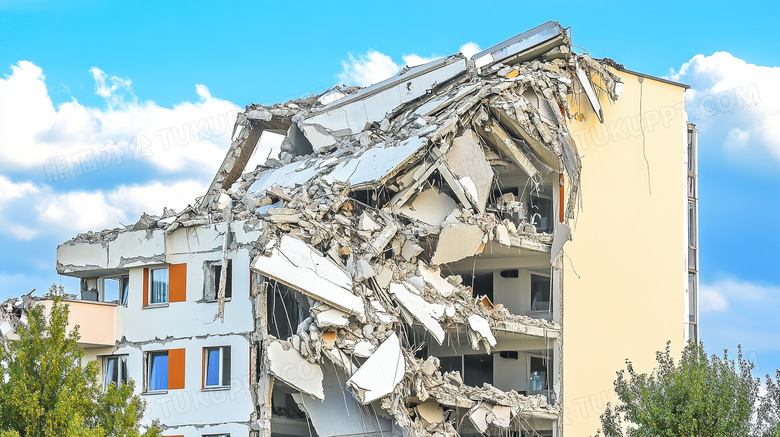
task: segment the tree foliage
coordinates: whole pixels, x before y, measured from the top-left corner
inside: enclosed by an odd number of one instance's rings
[[[78,327],[69,332],[67,328],[69,311],[61,298],[55,295],[49,317],[45,316],[42,305],[35,305],[27,310],[27,325],[20,324],[18,330],[20,341],[6,341],[0,351],[0,403],[0,437],[45,437],[52,436],[73,437],[144,436],[151,437],[160,435],[157,424],[149,429],[143,432],[139,423],[145,408],[145,402],[133,393],[133,382],[123,385],[110,384],[105,390],[99,380],[99,365],[93,361],[82,367],[83,350],[76,345],[79,338]]]
[[[770,375],[766,375],[766,380],[765,384],[766,392],[762,399],[762,401],[757,409],[757,416],[756,418],[758,431],[764,436],[771,435],[775,437],[780,436],[780,370],[776,370],[776,379],[773,381]]]
[[[768,403],[767,396],[759,396],[760,379],[752,377],[754,364],[743,358],[740,346],[736,362],[728,357],[726,350],[721,358],[716,355],[708,356],[704,350],[703,344],[689,343],[683,351],[680,361],[676,365],[670,353],[670,345],[668,342],[665,351],[656,353],[658,367],[650,374],[638,374],[630,361],[626,361],[627,369],[619,371],[614,386],[619,402],[615,407],[608,403],[605,413],[601,417],[603,431],[607,437],[686,436],[775,436],[777,429],[777,406],[780,397],[775,399],[775,408]],[[774,396],[780,396],[776,385],[772,385]]]

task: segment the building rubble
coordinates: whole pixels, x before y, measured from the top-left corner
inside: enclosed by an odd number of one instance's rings
[[[256,409],[251,422],[261,435],[271,435],[271,395],[278,384],[290,388],[300,409],[307,414],[318,435],[344,435],[350,423],[336,424],[326,409],[345,423],[343,408],[372,412],[362,422],[363,433],[456,436],[466,420],[479,432],[534,429],[531,420],[558,420],[562,407],[544,396],[528,396],[485,384],[480,387],[467,386],[458,371],[442,371],[439,358],[421,352],[425,344],[466,344],[483,353],[491,353],[504,335],[525,335],[547,340],[561,338],[561,327],[556,321],[519,315],[473,291],[472,285],[450,271],[448,264],[473,258],[498,247],[549,255],[555,267],[577,206],[581,165],[576,145],[567,127],[569,120],[602,116],[601,107],[618,98],[623,85],[602,61],[572,52],[568,34],[558,23],[550,22],[468,58],[458,54],[406,69],[397,76],[366,88],[336,87],[320,95],[268,106],[254,104],[238,115],[231,147],[204,197],[180,213],[145,217],[124,229],[79,235],[64,245],[88,242],[106,244],[123,232],[146,232],[148,240],[184,228],[228,223],[228,237],[239,226],[260,236],[251,243],[255,324],[252,377]],[[540,222],[523,196],[502,190],[502,173],[523,172],[532,191],[552,174],[556,194],[560,188],[562,216],[548,231],[540,231]],[[269,299],[281,289],[293,290],[305,316],[280,339],[268,327],[293,321],[267,321]],[[254,169],[245,168],[264,131],[284,135],[280,154]],[[227,253],[243,242],[225,237],[223,253]],[[224,303],[225,269],[221,270],[219,299]],[[325,382],[335,380],[340,388],[333,392]]]

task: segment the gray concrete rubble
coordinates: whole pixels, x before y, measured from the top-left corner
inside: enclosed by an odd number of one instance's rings
[[[13,297],[8,299],[0,304],[0,347],[5,347],[7,340],[14,341],[19,340],[19,328],[26,326],[28,322],[27,313],[31,307],[40,303],[50,298],[54,295],[58,295],[64,299],[73,299],[77,296],[64,294],[64,288],[53,284],[48,291],[41,297],[34,296],[35,289],[20,297]]]
[[[159,250],[147,249],[146,259],[165,259],[164,237],[180,229],[234,222],[260,236],[250,243],[234,242],[225,251],[241,244],[251,247],[256,323],[253,353],[259,358],[252,377],[256,411],[251,420],[259,435],[271,435],[269,400],[277,383],[287,387],[319,435],[355,434],[351,420],[364,420],[363,434],[456,436],[467,426],[481,433],[533,429],[539,421],[559,421],[562,409],[550,397],[501,390],[490,384],[467,386],[458,371],[444,371],[437,356],[421,354],[420,335],[431,345],[465,345],[483,355],[501,350],[506,337],[548,342],[562,337],[558,321],[515,314],[484,296],[475,295],[472,285],[450,271],[449,265],[500,250],[542,255],[559,264],[578,197],[581,165],[577,146],[568,128],[569,119],[602,118],[601,106],[618,97],[623,83],[602,61],[573,53],[568,35],[558,23],[550,22],[469,58],[457,54],[402,71],[399,75],[366,88],[337,87],[320,95],[267,106],[251,104],[238,116],[229,150],[206,194],[192,206],[175,215],[147,216],[122,229],[80,235],[63,245],[62,251],[97,246],[92,264],[111,269],[133,266],[137,259],[111,259],[110,243],[128,233],[136,240],[161,241]],[[286,338],[275,338],[266,319],[267,294],[275,287],[289,287],[305,312]],[[525,181],[526,190],[539,190],[545,183],[556,196],[563,193],[560,222],[546,225],[524,195],[500,190],[509,176]],[[280,153],[256,168],[245,168],[264,131],[285,135]],[[337,416],[347,424],[333,423],[340,409],[370,411],[370,420]],[[73,272],[89,266],[57,265],[59,270]],[[288,368],[306,369],[307,379],[290,374]],[[570,110],[572,100],[588,102]]]

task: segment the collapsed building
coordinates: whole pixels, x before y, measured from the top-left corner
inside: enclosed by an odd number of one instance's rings
[[[102,360],[106,383],[134,380],[148,403],[147,420],[160,419],[167,435],[201,436],[492,435],[553,435],[594,433],[599,407],[579,418],[577,399],[592,395],[599,404],[602,392],[581,393],[577,385],[599,364],[586,361],[588,343],[601,355],[604,342],[580,339],[594,324],[607,338],[621,327],[603,321],[597,309],[582,312],[564,299],[568,293],[597,303],[610,293],[584,295],[567,281],[599,283],[607,290],[610,279],[588,271],[589,255],[575,257],[580,215],[587,221],[584,157],[597,152],[582,127],[604,125],[625,97],[633,100],[646,77],[676,100],[685,86],[626,70],[616,62],[573,53],[569,35],[557,22],[549,22],[469,57],[457,54],[403,70],[399,75],[365,88],[339,86],[319,95],[268,106],[254,104],[238,115],[229,149],[206,194],[179,214],[168,210],[161,216],[144,215],[132,226],[78,235],[57,248],[57,272],[81,278],[81,304],[85,314],[109,310],[95,339],[81,338],[90,358]],[[656,332],[658,338],[638,349],[650,354],[671,339],[680,348],[684,339],[696,338],[694,282],[687,282],[684,270],[696,255],[686,249],[696,222],[685,223],[685,193],[696,140],[683,140],[691,128],[681,113],[657,131],[678,141],[679,182],[676,173],[650,188],[679,229],[667,229],[676,245],[660,251],[659,257],[676,256],[685,266],[668,269],[676,302],[665,301],[667,317],[640,328]],[[253,169],[246,167],[265,131],[284,136],[279,154]],[[613,257],[646,256],[625,251],[608,258],[591,245],[579,250],[594,255],[593,263],[614,263]],[[609,183],[631,187],[651,182],[641,172],[629,180],[613,180]],[[653,313],[659,306],[637,299],[633,305]],[[679,186],[679,193],[665,198],[664,185]],[[623,357],[617,365],[600,373],[613,377]],[[628,320],[622,326],[635,336]]]

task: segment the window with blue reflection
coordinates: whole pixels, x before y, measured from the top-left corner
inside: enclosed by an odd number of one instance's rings
[[[166,350],[165,352],[150,352],[148,356],[148,362],[149,366],[147,386],[149,391],[160,391],[168,389],[168,354]]]
[[[215,347],[205,348],[205,352],[204,357],[205,361],[204,366],[205,371],[204,376],[204,387],[230,387],[231,371],[231,351],[230,347],[225,346],[221,347]]]

